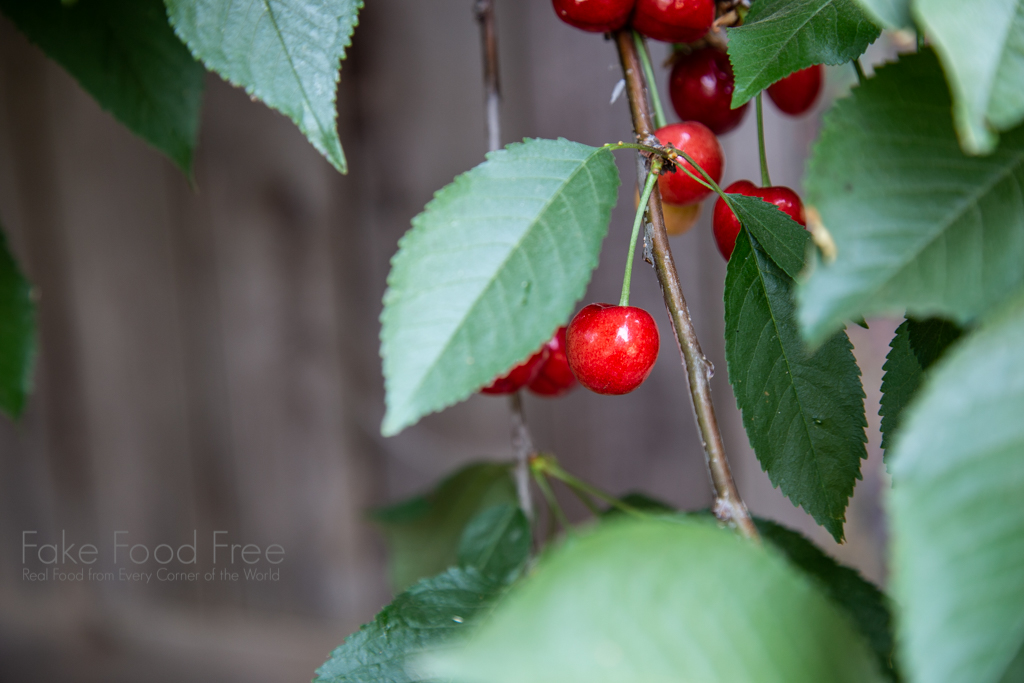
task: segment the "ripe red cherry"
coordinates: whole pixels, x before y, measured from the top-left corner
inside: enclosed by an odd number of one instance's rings
[[[553,6],[558,16],[567,23],[584,31],[599,32],[607,32],[619,29],[626,24],[636,0],[553,0]]]
[[[533,392],[539,395],[549,397],[559,396],[568,392],[577,386],[577,381],[570,368],[566,352],[566,327],[560,327],[554,336],[545,346],[546,357],[536,377],[529,383],[528,388]]]
[[[747,110],[749,102],[736,109],[731,108],[732,95],[735,87],[733,71],[726,53],[716,48],[706,47],[695,51],[688,55],[678,57],[672,69],[669,86],[671,101],[680,119],[697,121],[703,124],[716,134],[721,135],[735,129],[741,122]]]
[[[640,308],[601,303],[585,306],[573,319],[567,329],[567,354],[570,367],[582,385],[599,394],[618,395],[632,392],[648,377],[657,358],[660,341],[656,324],[650,314]]]
[[[693,42],[704,36],[711,27],[715,17],[715,7],[714,0],[637,0],[632,22],[634,28],[644,35],[660,41],[686,43]]]
[[[496,379],[488,386],[481,389],[482,393],[495,395],[515,393],[535,379],[546,357],[546,346],[542,348],[522,363],[513,368],[509,373]]]
[[[671,144],[678,149],[687,153],[717,182],[721,179],[724,167],[724,158],[721,146],[716,136],[703,124],[693,120],[681,123],[668,125],[656,131],[655,136],[664,144]],[[696,202],[709,195],[711,191],[700,184],[679,168],[659,176],[658,183],[663,200],[672,204],[686,205]],[[697,178],[702,178],[699,172],[684,159],[683,163]]]
[[[784,186],[758,187],[748,180],[740,180],[725,188],[725,192],[758,197],[769,203],[773,204],[802,226],[806,227],[806,221],[802,202],[797,194],[789,188]],[[713,213],[713,230],[718,249],[727,261],[731,257],[741,225],[739,220],[720,197],[715,205]]]
[[[795,116],[805,113],[812,107],[821,91],[823,67],[819,64],[793,73],[777,82],[767,88],[768,95],[779,109],[787,114]]]

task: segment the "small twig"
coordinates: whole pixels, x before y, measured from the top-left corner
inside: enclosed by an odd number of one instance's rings
[[[476,18],[480,26],[484,67],[484,77],[487,137],[489,150],[494,151],[501,148],[500,119],[500,90],[497,36],[495,26],[493,0],[475,0],[474,10]]]
[[[756,113],[759,153],[762,187],[766,188],[771,186],[771,182],[767,163],[765,139],[763,119],[762,92],[758,92],[756,96]]]
[[[734,523],[745,536],[755,539],[759,536],[735,485],[726,456],[712,401],[710,384],[711,366],[703,354],[689,315],[670,248],[663,215],[660,193],[656,190],[650,197],[648,212],[651,222],[651,236],[656,270],[676,338],[688,376],[695,417],[704,448],[706,462],[715,494],[714,513],[720,521]],[[653,132],[652,117],[645,95],[642,67],[630,30],[625,29],[616,32],[615,37],[626,82],[635,133],[639,142],[648,144]]]
[[[529,460],[535,451],[531,436],[526,424],[520,393],[516,392],[510,396],[510,404],[512,428],[511,439],[516,458],[515,480],[519,505],[528,519],[533,520],[534,513],[530,488]]]

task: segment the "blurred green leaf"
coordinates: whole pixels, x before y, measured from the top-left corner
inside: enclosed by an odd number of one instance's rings
[[[900,622],[901,662],[913,683],[999,682],[1024,642],[1024,447],[1024,366],[1019,344],[1024,335],[1024,297],[1017,297],[959,342],[934,366],[904,418],[890,453],[889,465],[893,480],[889,508],[892,525],[893,594],[902,609]]]
[[[336,94],[340,65],[348,47],[363,4],[362,0],[165,0],[171,21],[177,33],[204,64],[227,80],[290,118],[318,151],[341,173],[347,173],[347,165],[336,127]],[[95,0],[84,0],[83,5]]]
[[[420,658],[423,675],[460,682],[517,683],[620,683],[624,681],[726,683],[741,681],[784,681],[788,683],[866,683],[880,680],[872,655],[847,618],[813,584],[776,553],[707,522],[691,519],[619,520],[601,526],[546,556],[526,580],[520,582],[462,647]]]
[[[488,509],[473,519],[460,542],[460,566],[419,582],[401,594],[369,623],[347,639],[318,671],[313,683],[405,683],[422,679],[408,670],[408,663],[418,655],[443,647],[472,627],[474,618],[485,612],[510,582],[519,576],[529,556],[529,524],[520,510],[514,506],[503,505]]]
[[[838,541],[842,540],[846,506],[860,472],[861,459],[866,458],[865,439],[864,394],[860,382],[860,373],[845,331],[835,334],[812,354],[806,347],[797,330],[792,294],[793,282],[768,256],[745,228],[740,233],[728,265],[725,289],[726,353],[729,377],[750,443],[769,478],[793,503],[801,506]]]
[[[911,27],[910,0],[856,0],[864,12],[875,21],[876,25],[882,28],[898,29]]]
[[[929,49],[878,69],[875,75],[835,105],[825,117],[822,133],[814,148],[805,183],[809,205],[816,206],[838,249],[835,262],[818,266],[798,291],[800,324],[805,335],[813,344],[825,339],[852,317],[903,312],[912,317],[946,316],[958,323],[967,322],[1011,293],[1024,282],[1024,204],[1019,199],[1024,176],[1024,127],[1005,134],[999,150],[987,157],[967,157],[960,149],[953,130],[949,97],[938,61]]]
[[[21,415],[31,388],[36,345],[35,310],[31,294],[31,287],[8,249],[6,238],[0,224],[0,409],[14,419]]]
[[[962,147],[969,154],[989,154],[998,145],[998,132],[1017,126],[1024,120],[1024,90],[1020,87],[1024,78],[1024,0],[915,0],[913,7],[915,17],[937,52],[944,68],[953,96],[953,117]]]
[[[859,56],[881,33],[854,0],[755,0],[742,26],[728,29],[728,51],[735,75],[735,87],[731,106],[738,107],[775,82],[796,71],[818,64],[841,65]]]
[[[382,316],[381,347],[385,380],[387,410],[381,431],[393,435],[428,414],[463,400],[537,351],[569,317],[591,278],[617,197],[618,175],[611,151],[564,140],[532,139],[489,154],[488,160],[444,187],[415,219],[392,262]]]
[[[186,174],[190,176],[198,131],[205,71],[192,57],[168,24],[166,11],[161,0],[87,0],[67,5],[58,0],[0,0],[0,10],[33,42],[70,73],[97,102],[128,128],[166,155]]]
[[[392,585],[396,592],[424,577],[433,575],[456,563],[460,538],[470,519],[480,511],[498,504],[516,502],[516,495],[510,464],[486,462],[470,464],[445,479],[434,490],[395,505],[373,511],[371,517],[382,529],[390,549],[390,570]]]

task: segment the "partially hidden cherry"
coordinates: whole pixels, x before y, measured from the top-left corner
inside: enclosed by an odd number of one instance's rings
[[[669,85],[670,97],[676,112],[681,119],[697,121],[708,127],[713,133],[720,135],[732,131],[741,123],[748,108],[749,102],[735,109],[730,108],[735,85],[733,71],[727,53],[714,47],[704,47],[689,54],[678,56],[672,69]]]
[[[662,203],[663,217],[668,235],[675,236],[683,234],[691,229],[698,221],[701,211],[702,205],[698,203],[679,205],[663,201]],[[634,206],[638,209],[640,196],[638,188],[634,194]]]
[[[637,0],[632,22],[634,29],[646,36],[661,41],[683,43],[693,42],[704,36],[711,27],[715,17],[715,0]]]
[[[569,324],[566,337],[568,362],[573,372],[582,385],[599,394],[618,395],[632,392],[648,377],[657,359],[660,341],[656,323],[649,313],[637,307],[597,303],[584,307]]]
[[[522,363],[516,366],[506,374],[496,379],[488,386],[481,389],[482,393],[495,395],[506,394],[512,394],[526,386],[536,378],[546,357],[546,345]]]
[[[767,92],[774,104],[784,113],[795,116],[805,113],[813,106],[821,90],[823,67],[819,64],[793,73],[768,87]]]
[[[696,121],[688,121],[666,126],[655,131],[655,135],[662,144],[672,144],[675,148],[687,153],[707,172],[716,183],[721,179],[724,168],[724,155],[718,139],[708,127]],[[669,172],[661,175],[657,181],[663,200],[672,204],[686,205],[699,201],[710,194],[711,190],[700,184],[679,168],[674,168]],[[687,161],[679,159],[696,177],[704,179],[699,172]]]
[[[748,180],[739,180],[725,188],[725,192],[760,198],[769,203],[773,204],[802,226],[806,227],[806,221],[802,202],[796,192],[785,186],[758,187]],[[736,240],[741,228],[740,221],[724,201],[720,197],[715,205],[713,213],[713,231],[718,249],[725,259],[729,260],[734,249]]]
[[[553,0],[553,5],[557,15],[565,22],[575,27],[586,31],[602,33],[617,30],[626,24],[636,0]]]
[[[555,397],[567,393],[576,387],[578,383],[570,368],[566,352],[566,327],[559,328],[551,340],[545,345],[544,350],[546,357],[534,379],[529,383],[528,387],[532,392],[545,397]]]

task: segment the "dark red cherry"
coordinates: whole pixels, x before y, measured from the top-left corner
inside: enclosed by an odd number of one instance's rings
[[[545,345],[546,357],[533,381],[529,383],[528,388],[533,392],[541,396],[552,397],[563,395],[576,387],[578,383],[570,368],[566,352],[566,327],[561,327],[550,341]]]
[[[632,20],[633,27],[644,35],[659,41],[685,43],[693,42],[704,36],[711,27],[715,17],[715,7],[714,0],[637,0]]]
[[[546,353],[546,346],[542,348],[522,363],[513,368],[509,373],[496,379],[488,386],[480,390],[482,393],[494,395],[515,393],[535,379],[545,359]]]
[[[618,395],[632,392],[648,377],[657,358],[660,341],[656,324],[650,314],[637,307],[598,303],[585,306],[573,319],[567,329],[566,343],[568,362],[573,372],[582,385],[599,394]]]
[[[784,113],[795,116],[805,113],[813,106],[821,90],[823,75],[823,67],[819,64],[793,73],[777,82],[767,88],[768,95],[776,106]]]
[[[602,33],[617,30],[626,24],[636,0],[553,0],[553,5],[557,15],[565,22],[575,27],[586,31]]]
[[[721,179],[724,168],[724,158],[721,146],[716,136],[703,124],[693,120],[666,126],[656,131],[655,135],[662,144],[671,144],[676,148],[687,153],[717,182]],[[663,200],[671,204],[686,205],[699,201],[710,194],[711,190],[704,187],[679,168],[659,176],[658,183]],[[702,178],[699,172],[688,162],[683,159],[683,163],[697,178]]]
[[[669,85],[670,97],[677,115],[685,121],[690,120],[702,123],[718,136],[735,129],[743,119],[750,103],[745,103],[735,110],[730,107],[735,84],[732,67],[726,53],[714,47],[706,47],[677,58],[671,73]]]
[[[773,204],[802,226],[806,227],[806,221],[802,202],[797,194],[789,188],[784,186],[758,187],[748,180],[739,180],[725,188],[725,192],[760,198],[769,203]],[[720,197],[715,205],[713,213],[713,231],[718,249],[727,261],[731,256],[742,224],[725,202]]]

